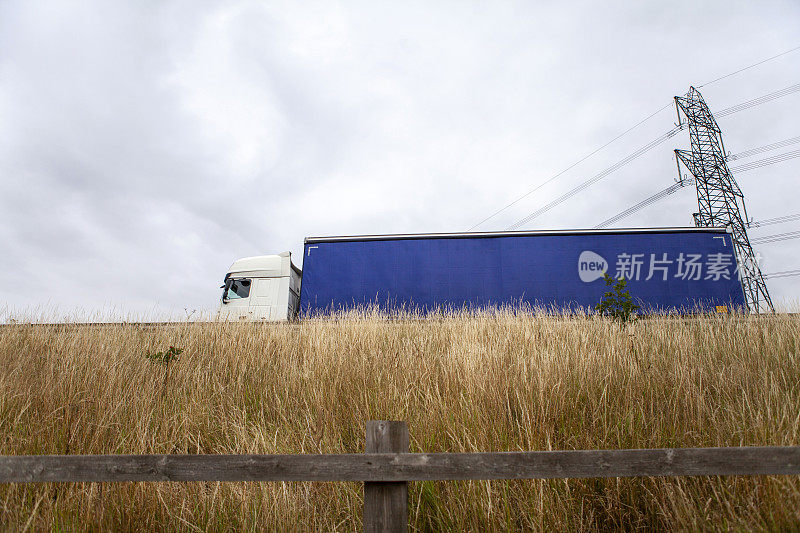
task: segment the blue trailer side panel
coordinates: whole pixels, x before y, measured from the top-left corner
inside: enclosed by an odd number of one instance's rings
[[[308,239],[304,251],[301,311],[305,315],[373,304],[383,308],[414,307],[427,310],[445,307],[516,305],[522,303],[563,308],[594,307],[606,289],[602,276],[604,270],[616,277],[626,276],[631,294],[643,308],[654,310],[683,309],[724,305],[738,307],[745,305],[729,234],[718,230],[668,231],[644,232],[582,232],[566,234],[490,234],[447,236],[356,238],[342,240]]]

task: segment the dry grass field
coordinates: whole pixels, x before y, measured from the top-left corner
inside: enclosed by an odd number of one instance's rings
[[[605,319],[514,313],[448,316],[433,320],[390,320],[369,312],[293,325],[187,324],[172,326],[5,326],[0,329],[0,454],[161,453],[362,453],[366,419],[395,419],[408,421],[412,450],[429,452],[768,445],[800,445],[800,316],[655,318],[624,327]],[[797,477],[711,478],[411,483],[409,517],[414,530],[775,530],[800,529],[800,481]],[[3,530],[356,530],[360,528],[361,485],[353,483],[126,483],[69,485],[61,484],[0,486]],[[164,367],[149,360],[145,354],[172,346],[185,349],[164,380]]]

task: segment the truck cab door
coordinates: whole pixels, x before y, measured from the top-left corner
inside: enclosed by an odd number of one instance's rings
[[[248,278],[227,279],[223,289],[222,302],[219,313],[220,318],[224,320],[251,320],[253,312],[251,302],[251,295],[253,284],[253,280]]]
[[[281,304],[282,284],[285,278],[277,277],[275,278],[266,278],[254,280],[255,284],[252,299],[252,304],[254,311],[253,319],[258,320],[273,321],[286,320],[288,314]]]

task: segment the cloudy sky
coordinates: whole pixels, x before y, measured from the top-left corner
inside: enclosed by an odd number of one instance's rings
[[[312,235],[464,231],[591,152],[698,84],[713,112],[800,82],[800,50],[708,85],[714,79],[800,45],[800,5],[797,1],[557,2],[182,2],[52,2],[0,0],[0,313],[110,313],[155,317],[216,308],[221,278],[234,258],[290,250],[300,258],[303,238]],[[677,176],[673,149],[688,147],[688,133],[682,132],[563,204],[530,221],[523,229],[587,228],[671,184]],[[476,229],[502,230],[671,129],[677,117],[670,107]],[[800,135],[800,92],[720,119],[727,150],[736,153]],[[736,175],[754,220],[797,213],[799,158]],[[625,227],[690,225],[697,201],[691,186],[618,224]],[[800,239],[760,246],[765,273],[800,268]],[[800,277],[770,281],[774,300],[790,305],[800,301]],[[796,222],[752,230],[751,237],[800,229]],[[746,160],[758,159],[799,148],[795,145]]]

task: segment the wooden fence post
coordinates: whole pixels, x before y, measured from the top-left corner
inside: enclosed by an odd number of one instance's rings
[[[408,481],[399,482],[364,482],[363,531],[368,533],[381,532],[407,532],[408,524]],[[409,434],[407,424],[401,421],[366,421],[366,453],[407,453],[409,449]]]

